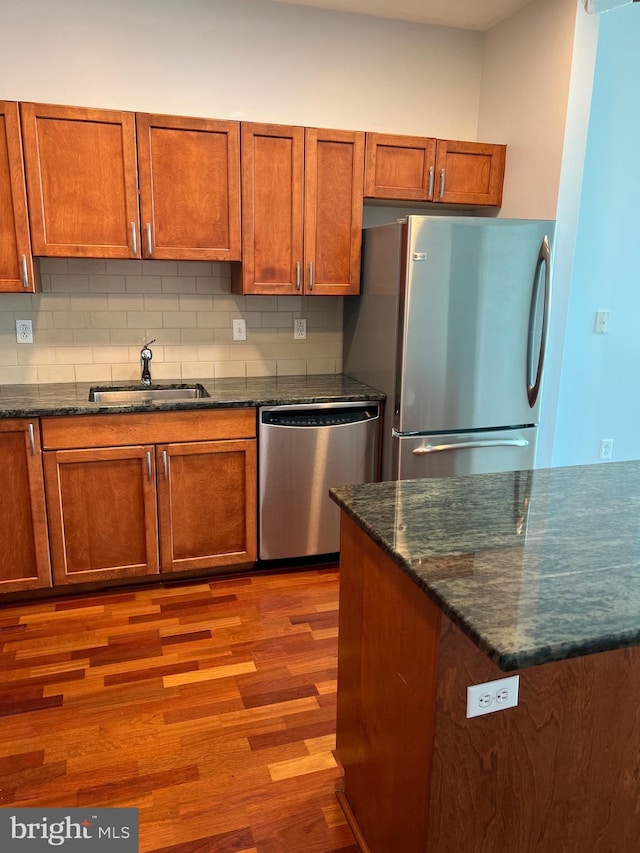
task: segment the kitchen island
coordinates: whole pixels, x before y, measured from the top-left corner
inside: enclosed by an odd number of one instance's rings
[[[338,795],[364,849],[376,853],[535,853],[632,853],[640,844],[640,461],[443,479],[391,482],[333,489],[332,496],[342,509],[337,751],[344,770],[344,790]],[[512,676],[519,675],[519,705],[467,719],[467,687]]]

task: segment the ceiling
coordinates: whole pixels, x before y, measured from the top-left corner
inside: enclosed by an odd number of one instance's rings
[[[278,2],[355,13],[408,21],[424,24],[447,26],[481,31],[486,30],[533,0],[274,0]]]

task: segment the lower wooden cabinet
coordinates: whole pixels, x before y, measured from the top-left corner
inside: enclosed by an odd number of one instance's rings
[[[40,435],[37,422],[26,419],[0,419],[0,465],[3,499],[3,508],[0,516],[0,593],[16,592],[51,586],[51,578],[41,454]]]
[[[101,415],[43,419],[44,464],[54,582],[62,584],[140,577],[166,572],[191,571],[250,563],[256,560],[256,472],[255,409],[145,414],[141,415]]]

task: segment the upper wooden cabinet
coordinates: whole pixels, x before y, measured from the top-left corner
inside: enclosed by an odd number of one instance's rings
[[[240,163],[239,124],[235,122],[145,114],[136,114],[143,258],[223,261],[240,260]]]
[[[0,468],[2,474],[3,507],[0,518],[0,593],[16,592],[51,586],[51,576],[43,478],[41,445],[38,424],[27,419],[0,419]]]
[[[18,104],[14,102],[0,101],[0,292],[35,292],[35,282],[30,241],[25,180],[21,139]]]
[[[140,257],[134,113],[73,107],[22,103],[21,108],[23,136],[33,254],[49,256],[119,258]]]
[[[367,133],[366,149],[365,197],[371,198],[418,201],[431,201],[437,203],[483,206],[501,206],[506,150],[506,145],[490,144],[373,133]]]
[[[242,293],[341,295],[357,293],[359,288],[360,246],[362,218],[364,155],[364,134],[360,132],[326,130],[265,124],[243,123],[242,128],[242,270],[232,270],[233,289]]]

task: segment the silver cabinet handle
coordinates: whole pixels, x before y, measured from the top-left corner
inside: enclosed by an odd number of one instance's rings
[[[434,185],[434,168],[432,165],[429,170],[428,189],[427,193],[428,199],[432,197]]]
[[[535,268],[530,308],[527,349],[527,393],[529,404],[533,408],[537,401],[540,390],[548,336],[548,326],[551,292],[550,268],[551,260],[548,236],[544,235]],[[537,359],[537,365],[534,372],[534,333],[536,321],[536,309],[540,284],[540,269],[544,264],[544,290],[543,311],[540,346]]]
[[[427,455],[435,452],[439,452],[462,449],[468,449],[503,446],[524,447],[529,445],[529,441],[523,438],[511,439],[481,440],[447,444],[435,445],[427,445],[423,447],[417,448],[412,451],[415,456]]]
[[[167,455],[167,451],[166,450],[162,452],[163,471],[164,479],[167,480],[168,478]]]
[[[151,452],[149,451],[146,452],[147,464],[147,472],[148,480],[151,481],[152,477],[152,473]]]
[[[442,169],[440,173],[439,199],[442,199],[444,195],[445,181],[445,169]]]
[[[309,287],[310,291],[313,291],[314,283],[314,266],[313,262],[309,262]]]
[[[136,223],[132,220],[131,224],[132,252],[134,256],[137,256],[137,240]]]
[[[153,247],[152,238],[151,223],[146,223],[147,247],[147,252],[150,257],[153,253]]]
[[[29,439],[31,454],[33,456],[35,456],[35,444],[34,427],[33,423],[30,423],[28,429],[29,435]]]
[[[26,256],[27,255],[23,254],[21,259],[22,275],[22,282],[25,289],[29,289],[29,282],[27,262]]]
[[[298,292],[301,288],[301,262],[297,260],[296,265],[296,289]]]

